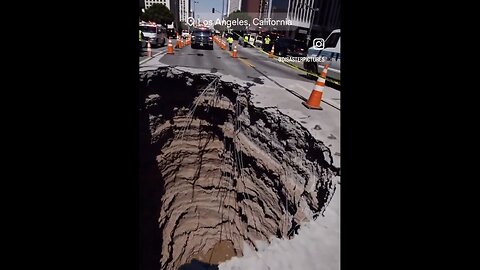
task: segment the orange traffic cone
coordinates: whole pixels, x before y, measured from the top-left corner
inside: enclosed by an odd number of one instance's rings
[[[172,43],[171,39],[168,40],[167,54],[174,54],[173,44]]]
[[[272,45],[272,48],[268,56],[269,58],[273,58],[274,56],[274,45]]]
[[[147,55],[148,57],[152,57],[152,53],[151,44],[149,40],[147,42]]]
[[[235,44],[234,47],[232,55],[233,58],[237,58],[237,47]]]
[[[323,109],[320,107],[321,99],[322,101],[323,89],[325,88],[325,84],[327,72],[330,64],[326,64],[323,70],[318,78],[313,90],[312,91],[309,98],[307,102],[302,102],[303,105],[310,109],[314,109],[321,110]]]

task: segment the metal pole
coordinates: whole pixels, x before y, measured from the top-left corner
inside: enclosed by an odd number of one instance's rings
[[[313,26],[314,12],[315,11],[311,10],[312,11],[312,15],[310,19],[310,26],[308,31],[307,42],[307,48],[308,48],[310,40],[311,40],[311,30]]]
[[[302,6],[304,7],[300,7],[304,10],[308,9],[308,10],[312,12],[312,14],[310,20],[310,26],[308,30],[307,37],[307,47],[309,46],[309,42],[311,39],[311,30],[313,27],[313,21],[315,17],[315,12],[319,11],[319,9],[317,8],[313,8],[309,6],[303,2],[298,6]]]
[[[199,3],[199,2],[194,0],[193,5],[193,14],[194,22],[196,20],[195,15],[195,13],[196,5],[194,5]]]
[[[221,18],[223,21],[224,17],[224,12],[225,0],[222,0],[222,16]]]

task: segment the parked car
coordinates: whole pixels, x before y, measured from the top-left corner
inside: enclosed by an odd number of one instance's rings
[[[341,57],[340,47],[341,47],[341,29],[336,29],[331,32],[329,36],[325,40],[324,49],[320,49],[314,46],[309,47],[307,56],[312,57],[324,57],[327,63],[331,63],[329,69],[327,73],[327,77],[340,81]],[[317,74],[324,68],[325,62],[304,62],[303,65],[306,70],[313,73]]]
[[[199,28],[195,28],[193,31],[191,39],[191,48],[194,49],[198,49],[199,47],[206,48],[213,50],[213,32],[208,28],[203,27]]]
[[[274,49],[274,53],[279,56],[284,56],[288,55],[293,56],[306,56],[307,54],[306,44],[302,41],[288,38],[280,38],[274,41],[274,43],[275,48]]]

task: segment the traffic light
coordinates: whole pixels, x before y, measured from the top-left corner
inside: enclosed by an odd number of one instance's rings
[[[212,8],[212,13],[215,13],[215,8]]]

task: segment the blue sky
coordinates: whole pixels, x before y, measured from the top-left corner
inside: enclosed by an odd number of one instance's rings
[[[221,18],[222,4],[222,0],[194,0],[196,1],[200,3],[196,4],[195,5],[195,15],[198,19],[198,15],[200,15],[200,19],[203,20],[214,20],[219,19]],[[216,13],[212,14],[212,8],[214,8],[220,12],[220,13],[214,12]],[[227,0],[225,0],[225,8],[224,8],[226,11],[227,4]],[[191,7],[193,10],[193,0],[191,0]]]

